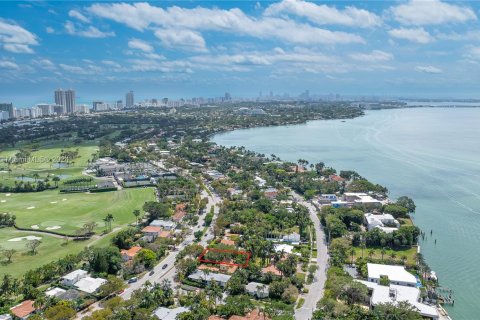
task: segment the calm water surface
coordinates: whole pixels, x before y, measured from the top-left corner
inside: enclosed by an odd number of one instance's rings
[[[415,200],[417,208],[414,218],[416,224],[429,235],[421,244],[422,252],[431,268],[436,271],[442,285],[454,290],[455,306],[447,308],[453,319],[480,319],[480,108],[423,108],[413,109],[370,111],[363,117],[351,120],[312,121],[304,125],[248,129],[216,135],[213,140],[219,144],[227,146],[242,146],[267,155],[274,154],[292,162],[302,158],[314,163],[322,161],[338,170],[353,169],[374,182],[387,186],[393,198],[406,194]]]

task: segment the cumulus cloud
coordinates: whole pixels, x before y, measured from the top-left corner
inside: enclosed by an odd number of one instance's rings
[[[43,69],[52,71],[57,69],[55,65],[51,60],[47,59],[37,59],[32,61],[32,64],[37,66]]]
[[[115,32],[110,32],[102,31],[97,28],[93,26],[90,26],[85,29],[82,30],[77,28],[73,22],[69,21],[67,21],[64,26],[67,33],[71,35],[73,35],[90,38],[103,38],[115,36]]]
[[[37,36],[20,26],[16,24],[0,19],[0,45],[4,50],[9,51],[15,53],[32,53],[34,52],[31,46],[38,45]]]
[[[69,17],[75,18],[85,23],[90,23],[90,19],[85,16],[85,15],[80,12],[76,10],[70,10],[68,13]]]
[[[370,62],[383,62],[390,61],[394,59],[394,56],[390,53],[385,52],[380,50],[373,50],[372,52],[368,53],[353,53],[349,55],[350,58],[357,61]]]
[[[165,29],[161,29],[154,32],[155,35],[162,43],[165,47],[189,51],[203,52],[207,51],[205,41],[203,37],[197,32],[189,30]]]
[[[372,27],[379,26],[382,22],[380,17],[373,13],[363,9],[359,9],[352,6],[348,6],[342,10],[326,5],[318,5],[312,2],[300,0],[284,0],[280,2],[272,4],[265,10],[265,15],[270,16],[275,16],[284,14],[289,15],[293,15],[306,18],[315,23],[321,25],[341,25],[359,27]]]
[[[147,42],[139,39],[133,39],[128,42],[128,47],[132,49],[140,50],[144,52],[150,53],[154,51],[154,47]]]
[[[441,69],[430,65],[426,66],[416,66],[415,69],[416,71],[425,73],[434,74],[439,74],[443,72]]]
[[[247,15],[241,10],[237,8],[226,10],[216,8],[212,9],[198,7],[191,9],[182,8],[175,6],[165,9],[145,3],[123,3],[105,4],[94,4],[87,8],[89,12],[97,16],[118,22],[140,31],[144,30],[148,27],[156,26],[168,30],[191,30],[192,32],[211,31],[225,32],[262,39],[276,39],[287,43],[310,44],[331,44],[364,43],[363,38],[355,34],[344,32],[327,30],[310,25],[283,18],[269,17],[254,18]]]
[[[406,40],[418,43],[423,44],[429,43],[434,41],[434,39],[425,29],[421,28],[397,28],[399,29],[394,29],[389,31],[389,35],[395,38]]]
[[[5,69],[11,69],[15,70],[19,69],[19,66],[15,63],[11,61],[5,60],[0,60],[0,68]]]
[[[391,8],[394,18],[402,24],[411,25],[433,25],[449,23],[459,23],[477,19],[475,12],[471,8],[448,3],[437,0],[412,0],[407,3]]]

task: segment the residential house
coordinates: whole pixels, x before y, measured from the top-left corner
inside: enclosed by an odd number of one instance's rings
[[[71,286],[73,285],[81,279],[86,277],[88,274],[88,272],[80,269],[73,271],[62,277],[62,283],[67,286]]]
[[[440,318],[439,313],[434,306],[422,303],[420,290],[418,288],[414,287],[392,284],[386,286],[373,282],[359,280],[355,280],[367,286],[370,293],[370,306],[373,308],[379,304],[383,304],[387,303],[396,304],[403,301],[407,302],[414,307],[421,316],[428,319],[433,319],[435,320]]]
[[[283,252],[289,254],[291,254],[294,248],[294,246],[286,244],[274,244],[274,248],[275,252]]]
[[[322,205],[329,204],[338,200],[336,195],[334,194],[322,194],[322,195],[318,197],[318,203]]]
[[[9,314],[4,314],[0,315],[0,320],[12,320],[12,316]]]
[[[285,242],[294,243],[299,243],[300,241],[300,234],[296,233],[293,233],[283,236],[282,240]]]
[[[85,277],[75,283],[75,287],[77,287],[80,291],[92,294],[98,291],[98,290],[101,286],[102,285],[107,282],[107,280],[100,278]]]
[[[172,221],[166,220],[153,220],[150,224],[150,226],[160,227],[165,230],[171,230],[175,228],[176,227],[176,223]]]
[[[375,228],[377,228],[387,233],[390,233],[398,229],[400,226],[399,222],[390,214],[377,214],[367,213],[363,216],[365,217],[365,222],[369,231]]]
[[[381,208],[383,204],[382,202],[365,193],[344,193],[343,198],[344,201],[352,203],[353,206],[362,207],[368,208],[369,209]]]
[[[142,251],[142,247],[138,246],[134,246],[127,250],[121,250],[121,255],[124,261],[130,261],[134,259],[134,258],[141,249]]]
[[[185,208],[186,210],[186,204],[184,203],[179,203],[181,204],[177,204],[175,209],[175,213],[172,218],[172,220],[178,223],[179,222],[183,219],[186,214]]]
[[[345,179],[337,175],[330,175],[329,178],[328,178],[330,182],[335,182],[341,184],[346,181]]]
[[[36,308],[32,305],[34,305],[34,301],[32,300],[26,300],[21,303],[17,305],[14,307],[10,308],[11,313],[16,317],[22,320],[26,319],[36,311]]]
[[[223,239],[219,242],[222,244],[226,245],[233,246],[235,245],[235,241],[228,239]]]
[[[58,297],[65,293],[67,291],[61,288],[55,287],[46,291],[45,294],[48,297]],[[1,317],[0,319],[1,320]]]
[[[158,307],[153,313],[153,315],[157,317],[158,319],[163,320],[175,320],[179,314],[189,311],[189,309],[182,307],[173,308],[173,309],[162,307]]]
[[[269,295],[269,290],[267,285],[261,283],[255,282],[251,282],[246,285],[246,290],[250,295],[255,296],[260,299],[263,298],[267,298]]]
[[[276,276],[281,276],[282,274],[280,270],[275,266],[273,265],[269,265],[269,266],[262,268],[262,273],[265,274],[270,273]]]
[[[404,266],[390,265],[367,263],[368,281],[380,284],[380,278],[387,277],[390,283],[393,284],[413,287],[417,287],[417,281],[416,277],[407,271],[406,271]]]
[[[188,278],[193,281],[199,282],[207,285],[213,281],[216,281],[220,286],[225,287],[231,276],[225,274],[217,273],[213,273],[211,272],[207,274],[202,270],[196,270],[193,274],[189,275]]]
[[[148,241],[151,242],[155,240],[159,235],[162,230],[163,229],[159,226],[154,226],[150,225],[142,229],[142,233],[144,234],[144,238]]]
[[[172,238],[173,236],[171,231],[162,230],[158,235],[159,238]]]
[[[271,188],[267,188],[264,192],[265,197],[269,198],[270,199],[275,199],[278,195],[278,190],[276,188],[270,187]]]
[[[271,320],[271,318],[267,317],[264,312],[262,312],[258,309],[256,309],[249,312],[244,316],[240,316],[236,315],[230,317],[229,320]]]

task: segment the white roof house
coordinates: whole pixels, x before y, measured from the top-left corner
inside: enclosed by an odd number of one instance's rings
[[[269,296],[269,290],[268,285],[256,282],[251,282],[246,285],[245,289],[249,294],[253,296],[257,296],[259,298],[265,298]]]
[[[79,290],[90,294],[96,292],[99,288],[102,285],[107,282],[107,280],[100,278],[85,277],[75,283],[75,287],[79,288],[77,289]]]
[[[166,230],[170,230],[174,228],[175,228],[175,222],[166,220],[153,220],[150,224],[150,226],[162,227],[163,228]]]
[[[380,215],[369,213],[367,213],[364,215],[367,226],[367,228],[369,231],[375,228],[377,228],[387,233],[390,233],[398,229],[400,225],[398,221],[390,214],[378,214]]]
[[[293,232],[295,233],[293,233],[283,236],[282,240],[286,242],[295,243],[301,242],[300,241],[300,234]]]
[[[67,291],[61,288],[55,287],[45,292],[45,295],[48,297],[57,297],[62,294],[66,292]]]
[[[292,245],[284,244],[274,244],[274,248],[275,252],[281,252],[283,251],[285,253],[291,254],[294,248]]]
[[[210,273],[206,274],[204,271],[200,270],[196,270],[194,273],[188,276],[189,279],[199,281],[203,281],[207,283],[209,283],[214,280],[221,286],[225,286],[231,277],[232,276],[224,274],[210,272]]]
[[[382,206],[382,202],[376,199],[365,193],[344,193],[344,200],[350,202],[351,202],[355,205],[370,207],[380,207]]]
[[[367,263],[368,277],[368,281],[373,282],[379,284],[381,276],[387,276],[391,284],[394,284],[406,286],[416,287],[417,283],[416,277],[412,274],[405,270],[404,266],[387,265]]]
[[[189,311],[190,310],[184,307],[179,307],[172,309],[167,308],[163,307],[160,307],[155,310],[153,314],[159,319],[164,320],[175,320],[178,314]]]
[[[84,270],[79,269],[74,271],[73,271],[62,277],[62,281],[64,285],[72,285],[74,284],[81,279],[87,276],[88,274],[88,272]]]
[[[372,291],[371,295],[370,304],[374,307],[379,304],[384,303],[391,303],[396,304],[402,301],[405,301],[415,307],[422,316],[432,319],[439,319],[439,313],[435,307],[420,302],[420,292],[419,288],[400,285],[390,284],[390,286],[383,286],[373,282],[355,280],[362,283],[368,287]]]

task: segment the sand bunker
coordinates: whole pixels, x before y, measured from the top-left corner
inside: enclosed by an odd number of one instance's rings
[[[63,199],[61,200],[63,201],[67,201],[67,199],[65,198]]]
[[[32,225],[31,228],[34,229],[38,229],[41,228],[37,225]]]
[[[7,197],[12,196],[10,195],[12,194],[8,193],[4,195]]]
[[[15,242],[17,242],[25,240],[40,240],[43,238],[39,237],[30,235],[30,236],[14,238],[13,239],[9,239],[8,241]]]
[[[54,204],[59,203],[57,201],[53,201],[49,203]]]
[[[61,226],[50,226],[45,228],[47,229],[45,230],[56,230],[61,228]]]
[[[35,209],[35,207],[33,206],[26,208],[28,210]]]
[[[7,200],[1,200],[0,202],[3,203],[7,202],[5,201]]]

